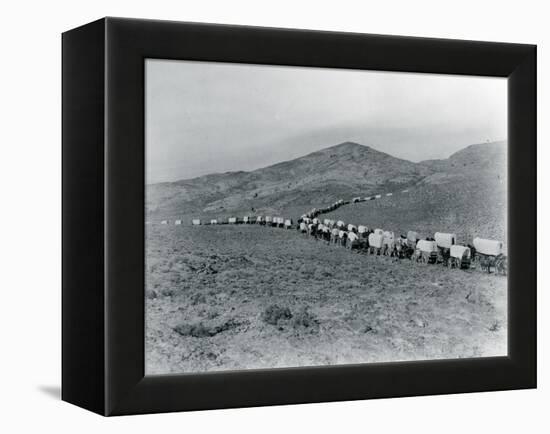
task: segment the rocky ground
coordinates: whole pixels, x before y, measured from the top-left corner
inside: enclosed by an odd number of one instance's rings
[[[319,241],[289,230],[242,225],[210,226],[203,227],[147,225],[146,241],[146,374],[155,374],[413,360],[506,355],[507,351],[507,279],[502,276],[489,275],[473,270],[448,269],[438,265],[425,265],[383,257],[365,255]]]

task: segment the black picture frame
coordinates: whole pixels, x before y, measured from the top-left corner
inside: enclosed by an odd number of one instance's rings
[[[536,46],[530,45],[294,30],[113,18],[105,18],[62,34],[63,199],[62,318],[62,399],[103,415],[115,415],[422,395],[504,390],[536,387]],[[508,77],[509,232],[508,357],[503,357],[241,371],[153,376],[144,375],[144,65],[145,58],[176,59],[487,76]]]

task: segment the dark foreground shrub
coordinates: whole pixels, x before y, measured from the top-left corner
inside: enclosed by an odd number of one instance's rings
[[[183,336],[202,337],[207,337],[211,336],[210,329],[202,323],[190,324],[183,324],[177,325],[174,329],[177,333]]]
[[[319,321],[315,315],[310,312],[308,307],[303,307],[300,311],[295,314],[292,320],[292,326],[296,329],[305,328],[312,329],[318,329]]]
[[[272,325],[278,325],[280,320],[287,320],[292,318],[292,313],[288,307],[281,307],[275,304],[268,307],[262,314],[261,319],[266,323]]]
[[[236,328],[247,323],[248,322],[239,322],[231,319],[215,325],[207,325],[202,322],[194,323],[186,323],[180,324],[172,329],[182,336],[189,336],[198,338],[211,337],[223,332]]]

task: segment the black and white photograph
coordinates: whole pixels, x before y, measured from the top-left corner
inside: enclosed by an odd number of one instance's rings
[[[4,4],[2,90],[2,275],[3,409],[0,433],[146,433],[184,431],[208,434],[316,434],[366,432],[439,434],[545,432],[550,383],[544,356],[548,355],[550,267],[544,232],[550,211],[549,116],[550,28],[543,2],[464,1],[452,8],[435,0],[372,2],[209,0],[196,2],[105,0],[83,3],[26,1]]]
[[[146,161],[145,258],[145,370],[147,375],[503,356],[507,355],[507,85],[505,78],[153,59],[145,60],[145,150]]]

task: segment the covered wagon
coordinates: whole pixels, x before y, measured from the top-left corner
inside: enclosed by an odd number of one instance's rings
[[[364,225],[359,225],[358,228],[358,233],[361,238],[366,238],[368,234],[368,227]]]
[[[473,241],[473,245],[476,251],[475,253],[476,257],[475,259],[479,262],[481,269],[490,273],[492,268],[498,273],[507,274],[507,258],[503,253],[503,246],[502,242],[495,240],[476,238]]]
[[[450,265],[451,259],[450,253],[450,249],[452,245],[456,244],[456,235],[451,233],[443,233],[437,232],[434,234],[434,238],[438,247],[438,257],[437,262],[442,263],[445,265]]]
[[[436,241],[422,239],[417,242],[416,247],[416,260],[421,262],[428,263],[436,263],[437,259],[438,250]]]
[[[473,245],[478,253],[485,255],[493,256],[497,256],[502,254],[502,242],[496,240],[484,239],[475,237],[473,241]]]
[[[192,219],[192,225],[201,225],[201,220],[199,219]]]
[[[465,246],[455,244],[450,247],[450,255],[451,259],[449,262],[449,267],[464,268],[469,268],[471,263],[471,249]]]
[[[426,253],[437,252],[437,245],[435,241],[427,240],[423,239],[418,241],[416,246],[419,251],[426,252]]]
[[[382,244],[383,246],[383,254],[386,255],[393,255],[395,246],[395,237],[394,232],[386,231],[384,231],[383,234]]]
[[[351,249],[357,248],[360,246],[360,242],[359,238],[357,234],[352,232],[348,232],[347,237],[347,247]]]
[[[346,246],[346,241],[348,237],[348,235],[347,231],[340,229],[338,235],[338,241],[340,245],[345,246]]]
[[[175,220],[174,224],[176,225],[180,225],[182,224],[182,220],[180,219],[176,219],[178,220]]]
[[[211,219],[210,222],[211,225],[216,225],[218,224],[218,220],[216,219]]]
[[[371,233],[368,237],[369,246],[370,252],[371,254],[375,253],[380,254],[380,252],[383,246],[383,234],[381,233]]]
[[[413,231],[408,231],[407,234],[407,244],[412,247],[415,247],[418,239],[419,237],[417,232]]]
[[[436,242],[438,247],[448,249],[450,249],[452,245],[456,244],[456,235],[451,233],[446,233],[436,232],[434,236]]]
[[[292,227],[292,219],[286,219],[284,223],[285,228],[287,229],[291,229]]]

